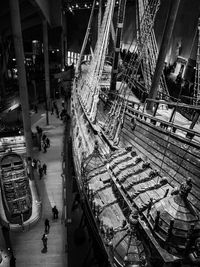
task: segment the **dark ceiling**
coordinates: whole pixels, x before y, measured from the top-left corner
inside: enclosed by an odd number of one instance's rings
[[[200,0],[180,0],[180,6],[173,34],[173,41],[172,39],[171,49],[176,46],[179,41],[182,45],[181,51],[183,57],[189,57],[192,52],[192,45],[197,26],[197,22],[200,11]],[[64,10],[66,11],[68,40],[68,47],[70,50],[79,52],[83,41],[91,9],[87,7],[92,6],[93,0],[63,0],[64,6]],[[23,34],[23,38],[25,42],[29,42],[34,39],[42,40],[42,18],[40,12],[34,3],[34,0],[19,0],[20,4],[21,19]],[[128,45],[135,36],[135,6],[136,0],[127,0],[128,2],[126,10],[125,27],[123,35],[123,42]],[[1,0],[0,5],[0,32],[1,36],[7,36],[11,35],[9,4],[9,0]],[[156,37],[159,44],[161,39],[166,16],[166,15],[170,0],[161,0],[160,10],[157,15],[155,26]],[[60,40],[61,27],[53,28],[55,27],[49,27],[49,44],[53,46],[59,46]],[[70,13],[69,6],[73,6],[73,12]],[[85,7],[81,9],[76,7],[81,6],[81,5]]]

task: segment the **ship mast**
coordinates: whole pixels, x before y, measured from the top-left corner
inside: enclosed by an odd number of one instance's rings
[[[169,45],[171,38],[177,14],[180,2],[180,0],[171,0],[169,11],[166,23],[163,34],[163,36],[159,53],[155,70],[154,75],[152,81],[151,88],[149,94],[149,98],[151,99],[155,99],[157,94],[158,87],[160,82],[160,78],[162,74],[164,66],[166,56]],[[147,105],[147,110],[152,110],[153,108],[153,102],[148,102]]]
[[[122,35],[123,31],[123,27],[125,14],[126,4],[126,0],[120,0],[119,3],[118,12],[117,23],[115,48],[113,62],[112,70],[111,75],[111,82],[110,91],[113,92],[116,90],[116,86],[118,69],[119,56],[121,43]]]
[[[195,76],[194,91],[194,95],[193,104],[196,105],[200,104],[199,101],[200,103],[200,17],[198,20],[198,45],[197,50],[196,67]]]
[[[83,44],[81,49],[80,56],[77,63],[76,67],[76,71],[74,72],[78,73],[80,70],[81,63],[85,50],[88,40],[91,28],[92,21],[95,7],[95,4],[96,0],[94,0],[93,3],[93,4],[89,20],[86,33]]]
[[[121,130],[123,126],[124,118],[125,113],[131,88],[133,87],[134,81],[137,77],[137,74],[143,58],[146,44],[148,43],[151,35],[151,31],[153,27],[156,14],[158,10],[160,4],[160,0],[154,0],[150,5],[147,1],[139,0],[143,2],[141,6],[143,8],[141,18],[139,22],[141,36],[138,36],[137,43],[129,61],[128,67],[123,69],[122,76],[122,81],[118,90],[117,89],[117,94],[113,94],[115,95],[111,108],[109,112],[103,128],[106,137],[112,144],[116,146],[119,142],[119,135]]]
[[[102,21],[100,30],[94,52],[94,55],[91,60],[89,68],[85,77],[82,82],[82,85],[78,93],[88,117],[91,123],[95,124],[96,113],[97,111],[97,107],[99,99],[99,93],[100,89],[99,82],[102,76],[103,70],[106,54],[107,49],[111,23],[113,17],[115,2],[115,0],[108,0],[106,6]]]
[[[145,86],[147,93],[149,92],[151,87],[153,74],[154,74],[156,66],[156,62],[158,57],[158,47],[155,35],[154,28],[155,27],[152,27],[148,41],[145,46],[144,49],[141,67],[142,72],[145,84]],[[145,7],[148,5],[150,5],[148,0],[138,0],[138,16],[137,14],[138,19],[136,22],[138,21],[137,38],[139,41],[140,39],[142,29],[140,29],[140,27],[142,20],[143,16],[149,16],[150,21],[152,20],[151,17],[151,10],[147,10]],[[159,87],[159,91],[161,94],[165,93],[163,94],[169,95],[168,89],[166,83],[164,73],[162,73],[160,80]],[[157,5],[157,9],[159,8],[160,2],[158,2]],[[145,34],[144,29],[143,30],[143,34]],[[145,8],[146,10],[146,15],[145,12]]]

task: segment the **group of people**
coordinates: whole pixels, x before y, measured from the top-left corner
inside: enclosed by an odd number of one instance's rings
[[[52,104],[52,110],[51,115],[55,114],[54,113],[54,110],[58,119],[59,118],[64,121],[69,118],[69,114],[68,116],[67,111],[65,108],[65,101],[63,100],[61,104],[62,107],[60,113],[56,102],[55,100]]]
[[[43,150],[43,153],[46,153],[47,152],[47,148],[51,147],[50,146],[50,139],[44,134],[43,133],[41,140],[41,146]]]
[[[41,161],[39,159],[35,160],[37,159],[33,159],[32,162],[32,167],[38,171],[39,176],[40,180],[43,176],[44,175],[48,174],[47,173],[47,165],[45,163],[41,164]]]
[[[43,244],[43,252],[47,252],[47,246],[48,236],[50,229],[50,224],[49,219],[46,218],[44,222],[44,224],[45,228],[44,233],[41,240],[42,240]],[[58,219],[58,212],[59,214],[58,210],[56,206],[55,205],[52,209],[53,217],[53,219]]]
[[[47,137],[45,133],[43,133],[43,129],[41,127],[37,126],[36,127],[39,144],[39,150],[42,150],[44,154],[45,153],[47,152],[47,148],[51,147],[50,146],[50,141],[48,137]],[[34,169],[36,169],[39,175],[39,179],[42,179],[43,175],[46,175],[47,171],[47,166],[45,163],[41,164],[41,161],[38,159],[33,159],[32,161],[32,165]],[[50,224],[49,219],[46,218],[44,222],[45,229],[44,230],[44,234],[43,234],[41,239],[43,244],[43,253],[47,253],[48,236],[50,229]],[[51,114],[54,114],[54,111],[57,116],[57,118],[63,119],[66,113],[65,107],[63,101],[62,104],[62,109],[60,113],[56,102],[55,100],[52,104],[52,107]],[[52,208],[52,212],[53,218],[54,220],[58,219],[58,216],[59,212],[56,206],[53,206]]]
[[[47,135],[43,133],[43,129],[41,127],[37,126],[36,125],[37,137],[39,149],[40,152],[42,149],[45,154],[47,152],[47,148],[51,147],[50,146],[50,139],[46,136]]]

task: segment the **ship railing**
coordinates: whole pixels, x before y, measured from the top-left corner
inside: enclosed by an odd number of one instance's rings
[[[156,104],[163,104],[167,105],[171,107],[184,108],[186,108],[191,109],[196,111],[200,111],[200,106],[196,106],[190,105],[184,103],[176,102],[172,102],[161,100],[151,99],[147,98],[146,101],[146,102],[151,101],[155,103]]]
[[[171,131],[172,134],[179,134],[181,137],[189,139],[193,141],[197,141],[194,143],[200,143],[200,133],[197,132],[191,129],[188,129],[186,128],[173,123],[174,122],[168,122],[157,118],[147,114],[142,111],[138,110],[136,110],[133,108],[129,106],[127,108],[126,115],[127,113],[130,117],[135,118],[135,116],[138,120],[143,121],[147,123],[151,123],[151,124],[160,128],[163,130],[167,131]]]
[[[173,122],[173,116],[175,116],[175,112],[174,115],[172,110],[171,118],[167,121],[160,119],[156,118],[156,114],[159,104],[164,105],[168,108],[169,107],[174,109],[174,112],[178,111],[178,108],[185,108],[192,109],[197,112],[200,113],[200,106],[193,106],[181,103],[175,103],[162,100],[149,99],[147,98],[145,102],[146,103],[137,102],[132,100],[128,100],[127,108],[126,110],[126,114],[131,114],[144,121],[149,122],[154,125],[158,126],[164,130],[172,131],[172,133],[177,134],[179,134],[178,133],[184,137],[197,142],[194,143],[200,143],[200,133],[194,130],[189,127],[188,128],[178,125]],[[145,112],[145,108],[146,104],[147,101],[151,101],[155,103],[155,105],[154,110],[152,115]],[[107,94],[101,91],[101,95],[100,93],[102,99],[107,96]],[[123,98],[123,97],[117,94],[119,98]]]
[[[175,112],[185,108],[193,110],[198,113],[200,113],[200,106],[193,106],[182,103],[168,102],[169,101],[151,99],[147,98],[145,102],[145,103],[138,102],[128,99],[127,109],[126,113],[132,108],[131,112],[134,112],[136,108],[138,111],[141,110],[137,113],[141,113],[140,116],[144,116],[145,114],[145,118],[149,117],[151,122],[155,125],[157,124],[156,121],[159,121],[160,126],[166,129],[171,127],[173,123],[173,132],[176,133],[176,129],[178,129],[184,132],[186,132],[186,137],[190,139],[194,139],[196,136],[199,140],[199,134],[197,131],[191,130],[193,129],[183,127],[171,122],[172,121],[174,116],[175,116]],[[171,117],[168,122],[156,118],[156,113],[159,106],[159,104],[167,107],[168,108],[173,108],[174,112],[172,111]],[[145,111],[146,102],[150,101],[154,102],[154,109],[153,114],[148,116],[147,112],[146,114]],[[108,98],[106,93],[102,91],[101,90],[100,95],[100,96],[103,101],[107,101]],[[123,97],[116,93],[110,92],[115,95],[116,95],[120,98],[124,98]],[[169,126],[166,127],[165,124]],[[199,142],[200,140],[196,141]]]

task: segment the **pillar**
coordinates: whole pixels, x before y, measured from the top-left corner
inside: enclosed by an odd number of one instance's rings
[[[61,39],[61,69],[63,70],[65,68],[67,61],[67,17],[66,17],[67,15],[64,10],[62,10],[61,15],[62,26]]]
[[[159,85],[161,76],[164,68],[165,60],[170,42],[177,14],[180,2],[180,0],[171,0],[168,14],[162,38],[162,40],[158,57],[156,67],[152,81],[152,82],[148,98],[153,99],[155,99],[157,94],[157,90]],[[153,102],[149,101],[147,104],[147,108],[145,109],[152,111],[153,109]]]
[[[32,158],[32,140],[31,125],[31,121],[29,113],[29,104],[28,93],[26,75],[24,60],[25,59],[24,54],[22,35],[20,17],[19,5],[19,1],[17,0],[9,0],[10,10],[11,20],[12,30],[14,42],[15,53],[17,65],[18,73],[19,88],[21,105],[22,109],[22,113],[24,132],[26,142],[26,146],[27,156]]]
[[[44,57],[45,75],[45,97],[46,115],[46,124],[49,125],[49,119],[48,112],[50,100],[50,87],[49,70],[49,59],[48,42],[48,28],[47,21],[45,20],[43,20],[43,45]]]

